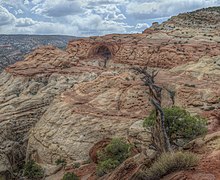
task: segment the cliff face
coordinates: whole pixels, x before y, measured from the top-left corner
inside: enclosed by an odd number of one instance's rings
[[[157,83],[176,92],[176,105],[186,108],[193,113],[197,113],[209,118],[209,132],[218,131],[220,123],[219,105],[220,89],[220,48],[219,29],[206,26],[208,28],[191,28],[187,26],[170,28],[171,21],[160,25],[167,28],[154,27],[146,30],[143,34],[123,35],[108,35],[101,37],[92,37],[70,42],[65,52],[50,46],[40,48],[29,55],[22,61],[10,66],[1,74],[0,91],[0,173],[9,170],[12,166],[26,157],[31,157],[46,168],[49,175],[57,159],[64,158],[69,163],[86,161],[89,157],[89,152],[93,145],[101,141],[114,137],[125,137],[149,153],[151,152],[145,148],[149,143],[149,136],[142,126],[143,118],[147,116],[152,108],[148,99],[147,90],[130,67],[139,66],[157,67],[160,71],[156,79]],[[172,104],[165,91],[163,101],[164,107]]]

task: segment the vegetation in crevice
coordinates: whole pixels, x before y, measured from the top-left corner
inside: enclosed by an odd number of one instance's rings
[[[207,130],[207,120],[199,116],[193,116],[188,112],[184,109],[177,107],[173,106],[175,107],[163,108],[163,110],[165,118],[165,123],[166,131],[172,145],[181,146],[182,146],[191,140],[199,136],[206,134]],[[156,120],[156,114],[154,110],[150,113],[150,115],[145,119],[144,123],[144,127],[150,127],[154,125]]]
[[[76,174],[69,172],[68,172],[63,176],[62,180],[79,180],[79,178]]]
[[[62,159],[60,158],[55,161],[56,165],[62,165],[60,166],[65,167],[67,163],[65,159]]]
[[[123,139],[115,138],[116,139],[112,139],[112,141],[105,147],[103,151],[98,152],[97,156],[98,156],[97,174],[98,176],[102,176],[107,173],[111,172],[113,170],[118,166],[126,159],[130,156],[131,152],[132,145],[128,143],[124,140]]]
[[[24,166],[24,176],[28,178],[28,179],[39,180],[37,179],[42,179],[44,176],[44,171],[38,164],[37,165],[35,161],[31,160],[27,162]]]
[[[164,176],[172,172],[180,170],[186,170],[197,165],[199,160],[199,159],[195,154],[188,152],[176,152],[172,153],[163,153],[152,165],[152,166],[145,171],[140,173],[139,174],[137,178],[137,179],[142,180],[159,180]]]

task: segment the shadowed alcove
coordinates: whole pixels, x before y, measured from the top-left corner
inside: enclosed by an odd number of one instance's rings
[[[107,46],[102,46],[104,45],[97,47],[96,50],[95,54],[98,56],[109,59],[111,58],[111,52]]]
[[[92,58],[96,58],[100,59],[100,66],[106,67],[108,62],[112,57],[112,54],[110,48],[105,45],[101,45],[94,47],[90,50],[89,57]]]

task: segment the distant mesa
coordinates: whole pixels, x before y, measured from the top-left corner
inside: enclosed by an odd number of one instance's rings
[[[29,53],[35,49],[40,46],[48,45],[52,45],[59,48],[64,49],[69,41],[73,39],[76,39],[77,37],[70,36],[42,35],[0,35],[0,72],[6,67],[18,61],[23,60],[25,55]]]

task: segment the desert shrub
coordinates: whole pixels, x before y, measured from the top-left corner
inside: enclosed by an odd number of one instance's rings
[[[99,162],[97,168],[97,174],[98,176],[102,176],[107,173],[112,171],[113,170],[119,165],[120,165],[120,162],[116,160],[111,159],[107,159],[103,161],[101,161]]]
[[[89,158],[83,162],[82,165],[89,164],[92,162],[92,159]]]
[[[113,139],[112,140],[108,145],[107,145],[103,151],[99,152],[98,153],[98,159],[97,174],[98,176],[102,176],[107,173],[111,171],[117,167],[119,165],[126,159],[129,157],[131,150],[132,146],[124,141],[124,140],[117,138]]]
[[[170,139],[170,143],[175,144],[180,146],[183,145],[189,141],[201,135],[204,135],[207,131],[207,120],[199,116],[191,116],[190,113],[183,109],[179,107],[173,107],[169,108],[165,108],[163,109],[165,118],[165,123],[166,131]],[[156,118],[156,114],[154,109],[150,114],[150,116],[145,119],[144,123],[144,127],[149,127],[154,125]]]
[[[65,159],[62,159],[60,158],[55,161],[56,165],[60,165],[61,164],[64,168],[66,165],[67,164]]]
[[[24,167],[24,176],[28,178],[29,179],[40,179],[44,176],[44,172],[42,168],[32,160],[31,160],[25,164]]]
[[[79,177],[73,173],[68,172],[63,176],[62,180],[79,180]]]
[[[199,158],[194,154],[189,152],[177,152],[173,153],[165,153],[160,156],[152,165],[152,166],[143,173],[142,174],[142,178],[140,179],[154,180],[158,180],[162,177],[166,175],[175,171],[182,170],[186,170],[192,167],[197,165],[198,163]]]
[[[74,169],[77,168],[81,167],[80,166],[80,164],[81,163],[77,162],[72,165]]]

